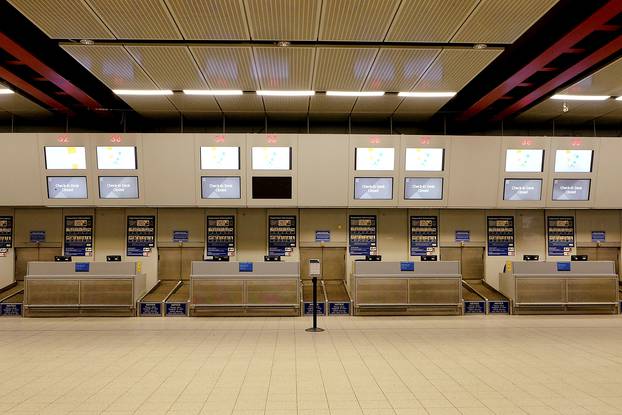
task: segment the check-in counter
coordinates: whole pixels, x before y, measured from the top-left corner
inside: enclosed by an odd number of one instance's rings
[[[28,262],[27,273],[24,279],[24,315],[28,317],[49,316],[135,316],[137,301],[146,291],[146,275],[137,271],[137,263],[130,262]]]
[[[616,313],[618,309],[618,277],[615,271],[615,264],[611,261],[577,261],[575,262],[512,262],[500,276],[500,291],[512,301],[514,313]]]
[[[393,262],[371,261],[355,261],[353,265],[353,281],[354,311],[356,315],[416,315],[423,314],[446,315],[458,315],[462,313],[462,288],[460,266],[459,261],[421,262]]]
[[[192,272],[190,278],[190,315],[195,316],[299,316],[301,311],[300,284],[300,267],[298,262],[212,262],[194,261],[192,265]]]

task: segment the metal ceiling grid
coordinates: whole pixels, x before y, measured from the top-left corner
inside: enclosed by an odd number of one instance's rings
[[[394,17],[401,0],[323,0],[322,13],[320,23],[319,40],[340,41],[383,41]]]
[[[379,49],[377,48],[360,48],[318,47],[316,54],[313,85],[313,90],[320,91],[338,90],[345,91],[359,91],[362,87],[377,54]]]
[[[164,0],[185,40],[202,40],[206,39],[221,40],[248,40],[250,37],[242,0]]]
[[[88,5],[82,0],[7,0],[12,5],[51,38],[56,39],[81,38],[90,39],[114,39],[114,36],[102,22]]]
[[[259,84],[255,70],[252,50],[251,46],[191,46],[190,50],[199,66],[199,68],[210,86],[214,89],[235,89],[251,91],[259,89]]]
[[[427,70],[430,65],[441,51],[441,49],[384,48],[380,50],[370,71],[363,88],[366,91],[409,91]]]
[[[403,1],[388,32],[386,40],[396,42],[448,42],[464,22],[475,7],[479,0],[419,0],[417,1]]]
[[[176,25],[163,0],[83,0],[88,3],[117,38],[146,40],[151,39],[183,39]]]
[[[513,43],[551,8],[556,4],[559,0],[481,0],[476,9],[471,14],[452,39],[452,42],[465,43]]]
[[[255,40],[270,40],[303,41],[317,40],[321,4],[321,0],[244,0],[245,9],[249,24],[251,38]]]
[[[264,47],[253,47],[253,51],[256,71],[261,88],[265,90],[307,90],[311,89],[313,67],[314,69],[315,48],[309,47],[290,47],[286,48]]]
[[[195,62],[192,55],[186,46],[125,46],[128,51],[160,89],[170,89],[174,90],[189,89],[203,89],[207,88],[207,84]]]

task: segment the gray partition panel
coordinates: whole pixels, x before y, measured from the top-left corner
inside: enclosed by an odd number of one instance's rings
[[[419,277],[426,276],[437,277],[441,277],[445,276],[450,277],[460,276],[460,261],[444,261],[414,262],[414,271],[401,271],[402,266],[402,262],[365,261],[354,261],[354,275],[357,277],[410,277],[414,276]]]
[[[75,262],[28,262],[27,276],[40,278],[45,277],[71,276],[78,277],[97,277],[106,276],[131,277],[136,275],[136,263],[132,262],[87,262],[89,267],[88,272],[76,272],[76,265],[79,261]]]
[[[286,278],[299,277],[299,262],[252,262],[252,271],[248,272],[240,272],[240,264],[244,262],[222,262],[200,261],[194,261],[192,264],[192,271],[191,278],[212,278],[216,277],[220,278],[224,277],[247,278],[259,278],[263,277],[274,278]]]
[[[557,266],[558,262],[570,262],[566,260],[567,261],[543,262],[528,261],[526,262],[512,262],[512,273],[517,276],[561,276],[563,277],[581,275],[582,276],[588,275],[593,276],[606,276],[615,275],[615,264],[611,261],[575,261],[570,263],[570,271],[558,271]]]

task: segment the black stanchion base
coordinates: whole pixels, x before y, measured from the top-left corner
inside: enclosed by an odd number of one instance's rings
[[[306,332],[323,332],[324,330],[324,329],[316,327],[313,327],[305,329]]]

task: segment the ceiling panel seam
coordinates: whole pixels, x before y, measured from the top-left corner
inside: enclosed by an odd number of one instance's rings
[[[360,90],[364,87],[373,69],[379,55],[382,48],[378,48],[375,55],[372,60],[372,61],[367,70],[367,73],[361,84]],[[359,97],[357,97],[354,102],[348,114],[351,116],[354,109],[359,99]]]
[[[442,49],[439,49],[435,57],[433,58],[425,69],[421,74],[417,81],[414,82],[413,87],[409,89],[411,91],[417,87],[417,86],[421,81],[421,80],[426,74],[437,60],[445,48],[440,48]],[[395,115],[399,108],[402,104],[407,98],[403,97],[402,99],[394,110],[391,116]]]
[[[89,0],[80,0],[91,12],[100,22],[104,25],[111,35],[118,39],[116,35],[108,25],[96,11],[88,1]]]
[[[404,0],[400,0],[400,1],[394,11],[393,16],[385,29],[385,33],[383,37],[383,42],[386,41],[388,35],[395,21],[401,8],[404,3]]]
[[[476,11],[482,4],[485,0],[480,0],[476,3],[475,3],[473,7],[467,15],[463,21],[457,28],[451,36],[448,43],[451,43],[455,38],[462,28],[469,20],[474,14]]]

